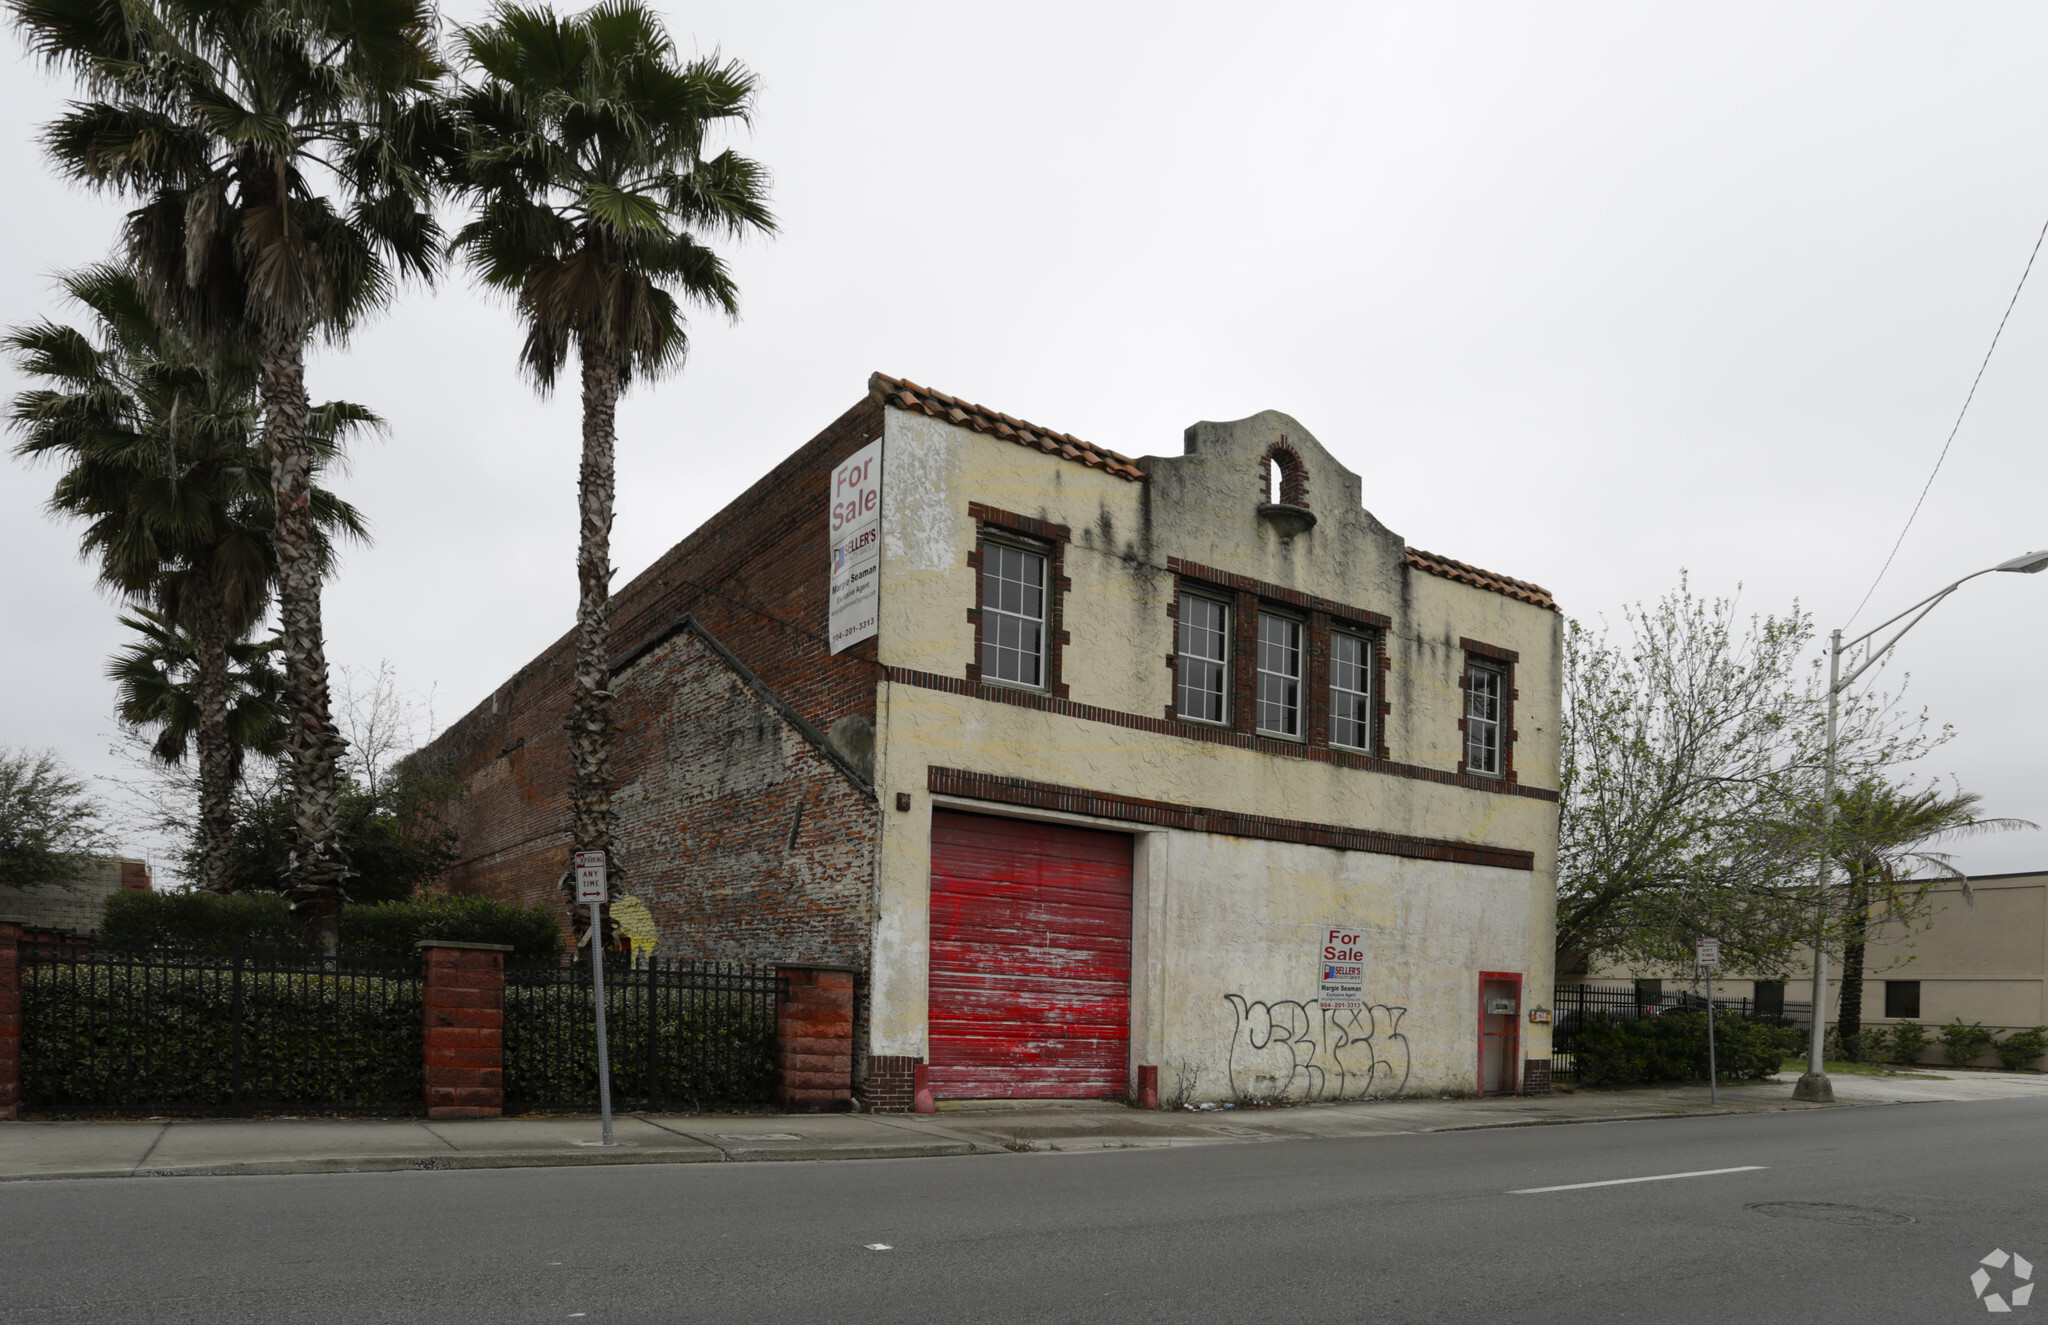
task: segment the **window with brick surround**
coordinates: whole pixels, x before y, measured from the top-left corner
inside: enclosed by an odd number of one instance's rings
[[[1045,686],[1045,661],[1048,558],[1043,553],[1012,544],[988,540],[982,548],[981,637],[980,678],[1036,688]]]
[[[1374,750],[1374,707],[1372,679],[1376,660],[1372,641],[1364,635],[1333,629],[1330,634],[1330,695],[1329,716],[1331,744],[1369,752]]]
[[[1294,618],[1262,612],[1259,617],[1257,672],[1257,730],[1263,734],[1299,739],[1302,734],[1303,623]]]
[[[1504,731],[1505,677],[1501,667],[1485,662],[1468,661],[1465,680],[1466,700],[1465,723],[1465,771],[1476,775],[1496,777],[1504,772]]]
[[[1178,602],[1177,682],[1176,712],[1179,717],[1221,725],[1228,720],[1227,697],[1229,686],[1229,607],[1218,601],[1199,594],[1181,593]]]

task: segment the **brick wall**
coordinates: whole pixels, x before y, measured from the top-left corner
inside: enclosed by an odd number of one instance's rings
[[[624,874],[622,889],[646,902],[661,936],[655,956],[825,965],[865,970],[873,907],[873,856],[879,820],[873,797],[841,764],[772,707],[698,634],[685,630],[663,642],[615,676],[617,852]]]
[[[860,1097],[872,1111],[886,1113],[908,1112],[912,1111],[915,1071],[923,1060],[915,1057],[901,1056],[869,1055],[859,1089]]]
[[[876,671],[872,640],[834,656],[826,643],[829,485],[832,466],[882,433],[882,405],[865,398],[618,592],[609,606],[615,660],[691,613],[769,686],[824,732],[842,719],[874,720]],[[462,857],[443,882],[452,891],[560,906],[554,883],[567,864],[566,795],[569,773],[565,726],[573,667],[573,639],[566,633],[429,746],[429,756],[446,758],[468,789],[452,814]],[[661,749],[660,742],[634,741],[630,727],[612,767],[622,788],[648,774],[644,760]],[[572,624],[573,600],[536,607]],[[630,711],[618,715],[623,726],[646,721]],[[627,870],[650,868],[650,861],[623,860]]]
[[[107,860],[94,863],[80,879],[68,886],[51,885],[17,888],[0,886],[0,909],[23,918],[31,927],[51,935],[91,933],[99,928],[107,896],[117,892],[151,892],[149,867],[139,860]]]
[[[1546,1095],[1551,1093],[1551,1061],[1546,1058],[1525,1060],[1523,1079],[1523,1095]]]

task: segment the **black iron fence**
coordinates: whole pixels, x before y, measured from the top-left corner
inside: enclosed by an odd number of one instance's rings
[[[1704,1011],[1707,1002],[1700,993],[1684,990],[1651,993],[1633,985],[1566,985],[1553,990],[1551,1080],[1568,1082],[1577,1080],[1576,1039],[1578,1031],[1592,1017],[1628,1019],[1660,1015],[1673,1010]],[[1715,998],[1712,1003],[1717,1010],[1739,1012],[1742,1016],[1794,1025],[1810,1025],[1810,1004],[1778,1000],[1762,1006],[1750,998]]]
[[[20,948],[23,1015],[22,1102],[29,1109],[57,1114],[134,1113],[194,1115],[294,1112],[389,1114],[423,1112],[421,972],[417,958],[346,956],[332,958],[267,950],[123,953],[63,944],[26,944]]]
[[[775,1075],[776,1017],[782,984],[774,968],[745,964],[652,960],[625,970],[608,965],[605,973],[607,1034],[614,1106],[620,1109],[669,1109],[756,1105],[772,1099]],[[594,1001],[590,969],[581,965],[508,963],[505,974],[504,1089],[506,1112],[585,1111],[599,1104]]]

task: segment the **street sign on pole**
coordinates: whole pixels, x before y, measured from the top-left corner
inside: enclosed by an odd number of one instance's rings
[[[1703,938],[1696,941],[1696,957],[1698,964],[1704,967],[1717,967],[1720,963],[1720,947],[1718,939]]]
[[[573,862],[575,869],[578,902],[589,905],[589,926],[587,937],[591,945],[596,1040],[603,1146],[615,1145],[611,1101],[603,964],[603,936],[601,907],[607,900],[606,852],[600,851],[574,852]]]
[[[1718,939],[1703,938],[1696,941],[1696,962],[1704,987],[1707,1024],[1707,1041],[1709,1065],[1710,1103],[1718,1105],[1718,1086],[1713,975],[1720,959]]]

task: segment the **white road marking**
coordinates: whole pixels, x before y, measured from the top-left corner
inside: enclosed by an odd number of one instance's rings
[[[894,1249],[890,1244],[864,1244],[868,1250],[883,1251]]]
[[[1535,1194],[1697,1177],[1761,1170],[1769,1167],[1753,1165],[1710,1170],[1675,1173],[1525,1189],[1516,1189],[1506,1194]]]

